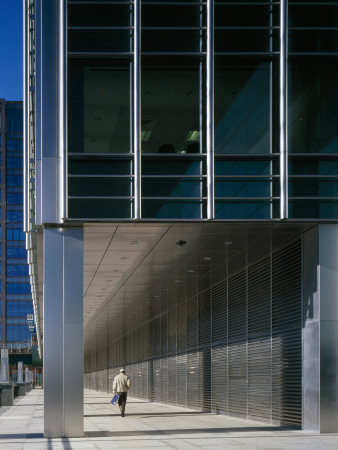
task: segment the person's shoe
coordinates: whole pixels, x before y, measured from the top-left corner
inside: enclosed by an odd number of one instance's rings
[[[124,412],[122,412],[121,415],[123,418],[125,416]]]

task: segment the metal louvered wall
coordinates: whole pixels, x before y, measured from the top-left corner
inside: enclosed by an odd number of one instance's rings
[[[172,403],[202,410],[261,420],[281,424],[302,424],[302,378],[301,289],[301,243],[298,241],[287,247],[271,253],[267,257],[235,274],[231,274],[221,283],[195,298],[190,299],[131,333],[109,345],[110,369],[95,370],[91,363],[92,371],[85,374],[85,387],[110,392],[113,378],[117,373],[123,364],[132,380],[130,395],[141,398]],[[93,360],[97,362],[98,356],[93,354]]]

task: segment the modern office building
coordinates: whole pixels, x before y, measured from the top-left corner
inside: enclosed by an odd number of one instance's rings
[[[10,358],[10,364],[17,366],[18,359],[26,364],[32,365],[32,352],[31,337],[34,330],[29,328],[26,315],[33,314],[32,298],[28,272],[27,255],[25,244],[25,234],[23,230],[23,103],[18,101],[6,101],[0,98],[0,140],[1,162],[1,231],[0,240],[1,244],[0,287],[1,308],[0,323],[0,343],[3,348],[9,348]],[[18,350],[20,355],[16,354]]]
[[[24,4],[25,28],[25,227],[38,337],[44,356],[45,436],[83,436],[83,387],[110,392],[114,375],[124,366],[132,379],[131,396],[181,405],[202,411],[229,415],[324,432],[338,432],[338,64],[338,1],[305,1],[131,0],[102,1],[26,0]]]

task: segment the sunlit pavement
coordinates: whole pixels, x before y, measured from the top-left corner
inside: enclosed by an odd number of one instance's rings
[[[43,389],[34,389],[24,397],[16,398],[14,407],[0,407],[0,448],[9,449],[159,449],[262,449],[307,449],[337,450],[338,446],[338,434],[321,435],[297,430],[287,430],[253,421],[231,418],[225,416],[206,414],[183,408],[156,403],[146,402],[131,398],[128,399],[125,418],[120,417],[118,407],[110,404],[111,395],[104,394],[93,391],[85,391],[84,425],[85,433],[84,438],[71,438],[49,439],[43,437]]]

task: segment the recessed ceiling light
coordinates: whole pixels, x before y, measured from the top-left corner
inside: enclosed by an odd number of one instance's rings
[[[231,245],[232,243],[232,241],[227,241],[223,243],[226,245]]]
[[[204,257],[203,259],[206,261],[212,260],[212,258],[210,257]]]
[[[127,258],[128,257],[124,256],[119,259],[123,260],[127,260]]]
[[[132,240],[134,241],[130,241],[130,244],[136,244],[139,242],[136,240]]]
[[[193,273],[196,272],[192,269],[188,269],[188,273]]]

